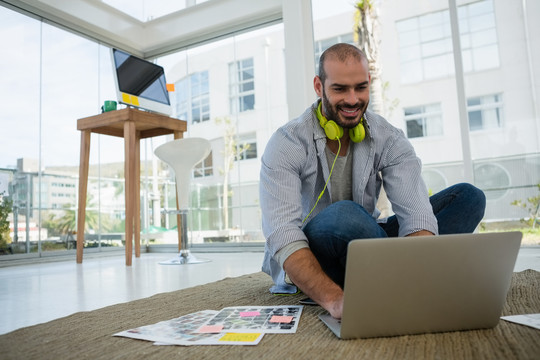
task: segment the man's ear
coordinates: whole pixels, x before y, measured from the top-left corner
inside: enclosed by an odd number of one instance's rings
[[[321,80],[319,76],[315,76],[314,79],[314,89],[318,97],[322,98],[323,90],[323,85]]]

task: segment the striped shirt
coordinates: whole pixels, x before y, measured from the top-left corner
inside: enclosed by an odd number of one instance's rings
[[[302,230],[303,220],[312,209],[329,175],[329,168],[325,153],[326,142],[327,138],[315,115],[318,100],[298,118],[289,122],[277,130],[269,140],[262,158],[260,178],[260,201],[262,212],[262,228],[266,241],[263,270],[273,277],[276,286],[270,291],[287,292],[282,265],[288,255],[276,257],[276,253],[287,247],[296,249],[307,246],[307,239]],[[376,205],[382,182],[379,172],[382,174],[388,198],[399,223],[399,236],[404,236],[424,229],[438,234],[437,222],[430,205],[427,189],[421,177],[421,163],[412,146],[402,131],[394,127],[382,117],[366,110],[365,116],[366,138],[360,143],[350,143],[353,157],[352,172],[352,200],[363,206],[376,220],[380,213]],[[331,192],[331,182],[326,191],[304,224],[332,203]]]

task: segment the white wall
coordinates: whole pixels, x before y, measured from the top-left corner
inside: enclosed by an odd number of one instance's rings
[[[500,67],[492,70],[465,74],[465,89],[467,97],[487,95],[499,93],[503,94],[504,127],[497,129],[477,131],[470,133],[472,158],[477,159],[540,152],[538,115],[535,111],[535,104],[531,95],[531,76],[527,54],[527,45],[523,22],[521,2],[510,2],[502,0],[494,0],[500,61]],[[381,1],[382,38],[381,49],[383,68],[383,81],[389,81],[388,98],[399,100],[399,106],[388,119],[396,126],[404,129],[403,108],[440,102],[443,109],[444,135],[439,137],[410,139],[425,164],[458,161],[462,159],[459,128],[459,117],[455,79],[450,77],[406,85],[400,84],[399,50],[398,35],[395,26],[396,21],[447,8],[447,0],[415,2],[406,2],[395,0]],[[538,24],[533,20],[529,25],[530,45],[535,56],[539,53]],[[538,2],[528,1],[528,14],[535,11],[540,15]],[[458,5],[472,2],[470,1],[459,1]],[[535,82],[538,76],[535,72]]]

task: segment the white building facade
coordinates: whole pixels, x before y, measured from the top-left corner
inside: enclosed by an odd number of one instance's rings
[[[512,220],[527,217],[527,211],[510,204],[515,201],[536,195],[540,181],[540,127],[536,97],[540,80],[540,42],[537,35],[540,31],[533,15],[540,15],[539,3],[526,2],[530,7],[526,13],[523,5],[502,0],[458,1],[457,13],[462,53],[465,105],[469,120],[468,139],[473,177],[472,181],[486,192],[488,203],[485,221]],[[249,144],[249,148],[234,165],[228,174],[231,215],[228,226],[222,223],[217,228],[243,228],[248,235],[244,240],[261,240],[258,201],[258,180],[261,157],[268,139],[276,128],[288,121],[285,87],[285,51],[282,26],[277,25],[234,40],[234,44],[224,42],[201,48],[189,55],[189,60],[178,62],[167,74],[169,80],[176,84],[176,116],[188,120],[188,136],[199,136],[211,139],[213,151],[206,163],[211,165],[210,176],[195,178],[196,187],[223,184],[223,126],[216,124],[216,119],[229,118],[237,134],[235,138],[238,144]],[[450,185],[466,180],[462,136],[454,61],[450,13],[447,1],[409,2],[391,0],[379,2],[382,78],[385,84],[386,116],[391,123],[405,132],[413,144],[424,165],[424,177],[430,191],[434,193]],[[314,25],[314,45],[316,61],[323,50],[337,42],[353,42],[354,8],[350,12],[316,21]]]

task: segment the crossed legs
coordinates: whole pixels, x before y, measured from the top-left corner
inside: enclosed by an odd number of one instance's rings
[[[348,243],[355,239],[398,237],[399,224],[395,216],[390,217],[386,223],[380,225],[361,205],[349,200],[334,203],[322,211],[307,224],[304,231],[309,241],[309,246],[323,269],[333,281],[343,287]],[[483,218],[486,202],[484,192],[469,184],[461,183],[452,186],[430,197],[430,202],[438,222],[439,234],[472,233]]]

